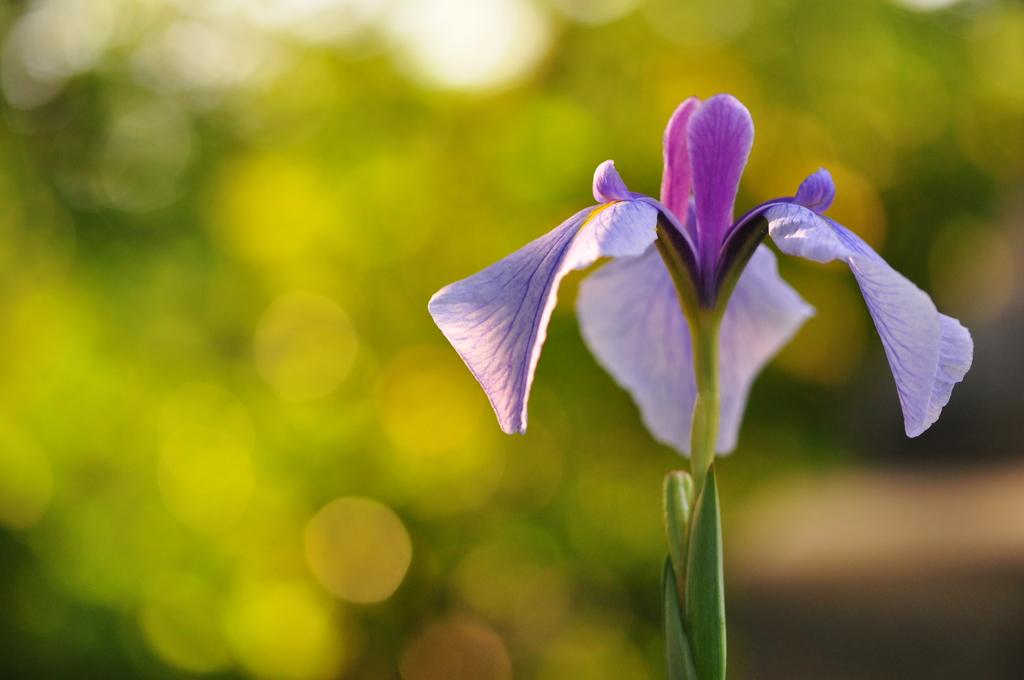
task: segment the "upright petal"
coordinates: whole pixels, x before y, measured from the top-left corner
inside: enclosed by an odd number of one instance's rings
[[[606,203],[614,201],[630,200],[630,193],[614,166],[614,161],[609,160],[600,164],[594,173],[593,194],[596,200],[601,203]]]
[[[793,336],[814,311],[779,275],[775,255],[767,246],[759,245],[739,279],[730,299],[720,328],[720,384],[721,408],[718,447],[719,453],[727,453],[735,448],[748,396],[754,381],[763,368]]]
[[[690,118],[700,105],[700,100],[695,97],[691,97],[678,106],[670,119],[665,131],[663,141],[663,153],[664,165],[660,197],[661,202],[678,216],[685,216],[690,202],[692,175],[687,140],[687,129]],[[690,237],[696,242],[695,231]]]
[[[654,241],[657,209],[644,201],[612,203],[583,210],[552,231],[498,262],[468,278],[445,287],[433,296],[428,307],[435,322],[463,359],[486,393],[505,433],[524,432],[527,424],[527,401],[549,320],[556,301],[559,282],[570,270],[587,267],[602,256],[628,256],[641,254]]]
[[[733,207],[739,184],[753,141],[754,129],[750,114],[740,102],[730,95],[719,94],[703,103],[690,119],[687,132],[690,161],[692,171],[697,223],[699,233],[698,244],[705,275],[710,277],[717,259],[720,245],[732,222]]]
[[[670,276],[656,248],[652,247],[643,256],[612,261],[580,283],[577,311],[583,337],[600,364],[631,394],[640,409],[643,422],[657,440],[688,454],[696,392],[690,332]],[[722,404],[718,451],[726,454],[734,448],[750,388],[760,370],[814,311],[778,276],[774,255],[764,246],[758,249],[738,283],[722,323],[720,343],[721,360],[720,389]]]
[[[880,337],[897,386],[908,436],[916,437],[937,420],[942,408],[948,401],[953,385],[962,379],[972,362],[973,344],[969,332],[954,319],[939,314],[929,296],[892,268],[860,238],[834,221],[799,205],[782,204],[769,207],[765,214],[769,222],[769,233],[782,252],[822,262],[837,259],[848,263],[855,276]]]
[[[836,193],[836,189],[830,173],[822,167],[819,170],[806,178],[799,187],[793,202],[806,207],[819,214],[824,213],[832,205]]]

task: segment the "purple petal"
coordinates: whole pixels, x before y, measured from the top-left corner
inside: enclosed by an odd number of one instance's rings
[[[631,196],[629,191],[614,166],[614,161],[609,160],[600,164],[595,172],[593,184],[593,193],[596,200],[601,203],[630,200]]]
[[[685,216],[690,201],[692,176],[687,141],[687,127],[691,116],[702,103],[695,97],[691,97],[678,106],[673,114],[665,130],[663,141],[663,150],[664,166],[660,197],[661,202],[678,216]],[[696,241],[696,234],[690,236]]]
[[[696,395],[690,334],[673,282],[656,248],[652,247],[642,257],[614,260],[581,282],[576,308],[583,337],[600,364],[632,395],[640,410],[644,424],[656,439],[684,453],[689,453],[691,424]],[[722,413],[718,446],[720,454],[734,449],[750,386],[764,365],[787,341],[813,311],[778,275],[773,254],[764,246],[757,251],[737,285],[722,323],[720,346]]]
[[[722,241],[732,222],[733,207],[741,176],[753,142],[754,128],[749,112],[738,100],[729,95],[721,94],[709,99],[691,116],[688,127],[688,144],[692,173],[699,235],[698,240],[702,266],[705,272],[713,271]]]
[[[696,396],[690,333],[681,309],[676,289],[656,247],[651,246],[641,257],[615,260],[607,264],[581,282],[577,299],[577,313],[583,338],[597,360],[619,384],[630,393],[640,409],[642,420],[655,439],[685,453],[689,451],[691,422]]]
[[[955,319],[939,313],[942,333],[939,365],[925,420],[926,425],[909,436],[916,436],[937,420],[943,407],[948,403],[953,386],[963,379],[972,362],[974,345],[969,332]]]
[[[832,220],[796,204],[771,206],[764,214],[769,221],[769,233],[782,252],[823,262],[835,259],[847,262],[854,273],[881,339],[896,382],[908,436],[916,437],[937,420],[942,408],[948,401],[953,385],[962,379],[972,362],[973,343],[968,332],[955,319],[939,314],[929,296],[892,268],[856,235]]]
[[[570,270],[585,268],[602,256],[628,256],[641,254],[655,239],[656,209],[644,201],[616,203],[584,209],[552,231],[498,262],[468,278],[445,287],[433,296],[428,307],[435,322],[463,359],[486,393],[505,433],[524,432],[527,424],[527,401],[549,320],[556,301],[559,282]]]
[[[828,210],[835,198],[836,188],[829,172],[823,168],[819,170],[808,177],[802,182],[793,201],[820,214]]]
[[[749,392],[754,381],[763,368],[793,336],[814,311],[779,275],[775,255],[767,246],[762,245],[757,248],[743,272],[729,301],[720,332],[720,384],[721,408],[718,451],[724,453],[732,451],[735,447]]]

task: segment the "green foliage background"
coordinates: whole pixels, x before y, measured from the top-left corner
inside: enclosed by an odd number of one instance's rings
[[[653,679],[662,675],[659,570],[665,551],[660,514],[661,477],[684,462],[647,435],[629,398],[600,370],[581,342],[572,310],[577,274],[564,285],[536,380],[527,436],[501,436],[483,395],[429,319],[425,304],[434,291],[499,259],[590,203],[591,172],[611,157],[632,190],[658,193],[662,129],[673,108],[687,96],[731,92],[751,109],[758,132],[737,208],[793,191],[819,165],[834,171],[840,195],[834,213],[973,330],[996,326],[1015,308],[1014,262],[1024,167],[1024,4],[976,1],[924,13],[882,0],[764,0],[720,6],[652,1],[603,26],[576,22],[538,3],[553,27],[550,47],[534,69],[507,86],[466,93],[422,83],[379,35],[341,46],[311,44],[286,33],[248,27],[262,52],[286,55],[264,76],[173,87],[140,77],[138,52],[156,40],[147,27],[195,12],[193,5],[79,0],[55,11],[115,12],[119,32],[96,60],[61,79],[51,97],[33,105],[5,103],[0,145],[0,673],[6,678],[177,678],[192,674],[275,679],[437,677],[436,649],[468,649],[486,659],[447,677],[506,678],[505,653],[515,678]],[[748,495],[778,476],[884,458],[904,448],[896,398],[878,341],[847,270],[784,260],[781,271],[820,312],[755,385],[739,449],[719,466],[727,539]],[[369,498],[390,508],[411,536],[412,562],[396,591],[381,602],[362,603],[332,595],[309,552],[309,521],[333,500]],[[976,414],[968,403],[922,437],[921,448],[947,452]],[[8,35],[36,4],[5,3],[0,24]],[[734,678],[751,677],[741,631],[733,636]],[[716,31],[733,5],[749,12],[741,26]],[[379,559],[401,562],[401,541],[391,536]]]

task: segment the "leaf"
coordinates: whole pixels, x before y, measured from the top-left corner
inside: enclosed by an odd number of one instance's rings
[[[664,609],[664,621],[666,644],[666,664],[668,680],[697,680],[689,641],[686,635],[682,619],[682,611],[679,599],[679,590],[671,556],[666,558],[663,575]]]
[[[666,475],[664,486],[664,508],[666,532],[672,564],[675,568],[676,585],[685,583],[686,575],[687,546],[693,495],[693,481],[689,474],[684,471],[673,471]]]
[[[700,680],[724,680],[726,668],[726,640],[720,514],[713,464],[709,470],[695,508],[690,536],[684,600],[685,610],[685,626],[690,638],[695,668]]]

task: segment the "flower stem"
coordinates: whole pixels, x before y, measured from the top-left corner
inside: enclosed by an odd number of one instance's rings
[[[719,426],[721,400],[719,389],[719,332],[721,316],[712,312],[696,314],[690,322],[696,382],[698,393],[692,420],[691,437],[691,474],[694,480],[694,488],[702,490],[706,474],[715,457]]]

